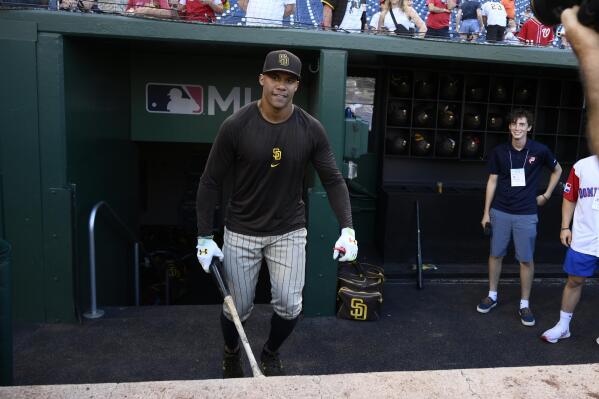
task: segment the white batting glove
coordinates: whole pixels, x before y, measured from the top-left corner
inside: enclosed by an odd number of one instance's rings
[[[210,265],[214,256],[218,257],[222,261],[224,257],[223,253],[213,239],[209,237],[198,237],[197,247],[197,258],[203,269],[206,273],[210,273]]]
[[[351,228],[342,228],[341,235],[335,244],[334,248],[333,259],[337,261],[337,259],[341,253],[342,255],[338,260],[341,262],[348,262],[353,261],[356,259],[358,252],[358,248],[357,241],[355,238],[355,231]]]

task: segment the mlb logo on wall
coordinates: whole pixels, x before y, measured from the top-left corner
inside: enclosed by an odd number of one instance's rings
[[[146,83],[146,111],[152,113],[163,113],[193,115],[201,115],[203,112],[203,87],[198,85],[171,84],[159,83]]]

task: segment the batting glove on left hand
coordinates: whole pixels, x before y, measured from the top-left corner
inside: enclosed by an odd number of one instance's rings
[[[218,257],[222,261],[224,257],[223,253],[213,239],[211,238],[198,237],[197,250],[197,257],[203,269],[206,273],[210,273],[210,265],[214,256]]]
[[[341,262],[350,262],[355,260],[357,256],[358,252],[358,248],[357,241],[355,238],[355,231],[350,228],[342,228],[341,235],[335,244],[334,249],[333,258],[335,261],[339,257],[339,253],[343,255],[338,260]]]

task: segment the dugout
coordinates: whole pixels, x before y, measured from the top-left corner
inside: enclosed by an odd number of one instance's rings
[[[516,106],[515,95],[518,82],[529,82],[535,101],[526,105],[544,116],[545,131],[538,133],[556,150],[567,147],[568,162],[561,162],[566,172],[585,147],[582,136],[584,112],[580,98],[573,54],[559,50],[475,45],[312,31],[197,25],[114,16],[33,11],[3,11],[0,15],[0,39],[2,79],[2,202],[5,237],[13,246],[15,318],[36,321],[71,321],[89,306],[87,218],[95,203],[105,199],[131,230],[142,236],[149,250],[188,248],[196,183],[218,126],[234,108],[258,97],[257,73],[268,50],[287,46],[304,60],[303,82],[296,102],[318,116],[327,129],[340,166],[344,155],[346,75],[375,79],[374,111],[367,155],[358,158],[358,179],[351,185],[354,219],[362,253],[392,269],[411,260],[411,205],[416,197],[423,201],[431,255],[438,262],[454,262],[465,253],[469,262],[485,263],[486,249],[477,229],[483,201],[481,188],[485,179],[484,158],[487,147],[508,134],[483,127],[464,129],[464,115],[478,111],[486,120],[490,114]],[[316,178],[306,182],[309,232],[305,310],[307,315],[331,315],[335,305],[335,265],[329,254],[338,232],[325,194]],[[103,305],[131,305],[133,281],[130,247],[108,215],[98,221],[98,304]],[[202,115],[165,113],[164,95],[176,88],[189,93],[184,100],[202,96]],[[541,215],[542,225],[538,247],[540,256],[555,257],[550,215]],[[462,156],[461,142],[467,134],[476,134],[481,144],[476,157]],[[496,102],[490,97],[492,83],[504,78],[510,101]],[[459,142],[457,153],[441,157],[436,143],[449,136]],[[459,124],[442,128],[438,112],[450,104]],[[459,97],[453,99],[441,93],[448,76],[455,77]],[[475,75],[484,93],[482,98],[472,102],[466,94]],[[430,141],[432,153],[416,153],[416,133]],[[414,118],[421,108],[429,110],[432,125],[417,126]],[[400,134],[408,135],[406,152],[396,153],[391,144]],[[402,103],[409,118],[401,123],[389,116]],[[408,90],[395,94],[394,85],[403,78]],[[424,96],[418,93],[423,80],[432,87]],[[557,213],[559,206],[554,197],[546,213]],[[172,253],[162,254],[162,262],[171,263]],[[443,194],[436,192],[437,182],[443,182]]]

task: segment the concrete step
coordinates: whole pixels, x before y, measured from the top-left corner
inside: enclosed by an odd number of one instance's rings
[[[232,379],[228,380],[217,379],[188,381],[159,381],[153,382],[26,386],[0,388],[0,397],[25,399],[32,398],[112,398],[142,399],[195,398],[225,399],[234,398],[284,398],[288,399],[353,398],[359,399],[394,398],[428,399],[437,398],[553,399],[599,397],[599,364],[581,364],[583,365],[446,370],[323,375]]]

